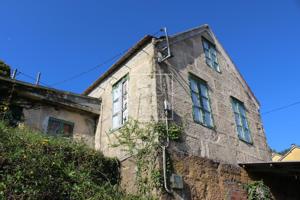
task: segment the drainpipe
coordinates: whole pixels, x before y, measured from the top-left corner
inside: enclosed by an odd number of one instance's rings
[[[167,169],[166,162],[166,147],[167,149],[169,145],[168,128],[169,130],[168,123],[168,114],[169,108],[167,100],[164,100],[164,104],[165,120],[167,135],[166,142],[167,143],[162,145],[163,157],[163,170],[164,182],[164,186],[165,190],[169,193],[172,193],[172,190],[169,189],[167,183],[167,171],[166,167]]]

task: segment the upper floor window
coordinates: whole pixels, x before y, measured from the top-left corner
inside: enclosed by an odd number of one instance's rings
[[[193,105],[193,117],[195,122],[200,123],[208,127],[213,127],[213,122],[209,97],[208,94],[208,88],[206,82],[205,82],[198,78],[191,75],[189,78],[191,92],[191,96]]]
[[[205,39],[202,40],[203,44],[203,47],[206,59],[206,63],[212,68],[218,72],[220,72],[220,70],[217,57],[217,52],[214,44]]]
[[[238,100],[234,98],[232,98],[232,105],[235,117],[236,124],[237,128],[238,135],[240,139],[248,143],[252,143],[252,139],[249,127],[248,121],[246,115],[246,111],[243,103]]]
[[[55,135],[60,135],[68,137],[72,136],[74,127],[74,123],[59,119],[51,117],[50,117],[48,121],[47,133]]]
[[[113,88],[112,92],[113,98],[112,125],[112,129],[116,129],[122,126],[128,119],[128,76],[126,76],[123,78],[114,85]]]

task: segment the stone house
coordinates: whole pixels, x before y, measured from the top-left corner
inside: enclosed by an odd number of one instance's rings
[[[82,140],[91,147],[101,151],[107,156],[118,157],[122,164],[122,184],[129,191],[134,191],[136,167],[134,160],[121,149],[111,147],[119,130],[129,118],[144,122],[165,120],[165,107],[169,110],[168,120],[180,124],[183,128],[183,134],[180,142],[171,141],[167,150],[174,161],[174,173],[183,177],[183,189],[173,191],[172,197],[179,199],[225,199],[246,196],[240,184],[245,183],[251,179],[238,164],[243,163],[258,163],[271,161],[271,154],[268,147],[259,111],[260,105],[250,88],[208,25],[204,25],[184,32],[169,36],[165,30],[165,36],[157,37],[147,35],[139,41],[89,87],[80,95],[10,79],[0,77],[0,90],[11,90],[16,98],[26,103],[23,109],[25,124],[31,127],[50,134],[60,134]]]
[[[230,163],[269,161],[271,159],[259,111],[260,104],[238,70],[207,24],[193,29],[168,37],[171,55],[162,61],[160,61],[166,52],[166,37],[157,38],[147,35],[135,45],[119,60],[84,92],[85,95],[102,99],[100,115],[95,138],[95,147],[110,156],[116,156],[125,159],[123,154],[110,147],[110,137],[130,117],[143,121],[158,120],[164,119],[164,100],[167,99],[171,107],[172,115],[172,120],[184,124],[184,142],[179,144],[174,143],[170,148],[175,151],[184,152],[189,154]]]
[[[198,198],[224,199],[227,194],[236,195],[236,191],[240,191],[240,182],[247,181],[237,163],[244,163],[267,162],[271,160],[271,154],[268,147],[259,110],[260,104],[237,68],[208,25],[204,25],[187,31],[170,36],[166,35],[158,38],[153,36],[147,35],[138,42],[122,57],[114,64],[88,88],[84,91],[84,95],[102,99],[100,115],[95,136],[95,148],[101,151],[108,156],[117,156],[122,162],[123,178],[127,184],[126,189],[130,188],[129,183],[133,181],[135,164],[122,150],[110,147],[119,128],[127,121],[129,117],[144,122],[164,120],[164,101],[168,102],[171,115],[168,119],[184,126],[183,140],[179,142],[171,142],[168,150],[175,160],[175,172],[183,176],[187,187],[195,187],[192,192],[183,191],[176,195],[181,199]],[[206,174],[207,169],[211,177],[202,183],[198,182],[199,177],[195,176],[192,171]],[[222,182],[227,186],[220,186],[221,184],[210,184],[208,180],[214,180],[218,182]],[[201,172],[197,169],[193,170],[191,166],[197,167],[198,163],[202,167]],[[229,183],[236,179],[233,188]]]

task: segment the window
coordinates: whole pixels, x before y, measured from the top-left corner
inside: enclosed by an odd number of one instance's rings
[[[113,92],[112,90],[113,100],[113,110],[112,125],[112,129],[116,129],[122,126],[128,119],[128,76],[127,76],[123,78],[117,83],[113,86]]]
[[[206,59],[206,63],[212,68],[218,72],[220,72],[220,70],[217,57],[217,52],[214,44],[213,44],[207,40],[205,39],[203,39],[203,47]]]
[[[240,139],[248,143],[252,143],[252,140],[248,122],[247,120],[245,108],[243,103],[238,100],[234,98],[232,98],[232,105],[235,117],[236,124],[237,128],[238,135]]]
[[[51,117],[50,117],[48,121],[47,133],[55,135],[60,135],[68,137],[72,136],[74,127],[74,123]]]
[[[195,122],[200,123],[208,127],[213,127],[213,121],[212,116],[210,103],[208,93],[208,88],[206,83],[198,78],[194,77],[195,76],[190,76],[189,83],[190,81],[191,96],[193,104],[193,117]]]

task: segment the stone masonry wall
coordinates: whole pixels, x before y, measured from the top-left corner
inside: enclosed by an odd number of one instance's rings
[[[155,80],[154,63],[154,45],[150,43],[144,47],[136,54],[102,82],[88,95],[94,97],[101,98],[102,104],[99,121],[97,127],[95,139],[95,145],[96,149],[100,150],[107,156],[117,157],[122,161],[128,157],[121,148],[112,148],[111,145],[114,144],[115,137],[118,133],[118,130],[112,130],[112,86],[127,74],[129,78],[128,83],[128,114],[129,118],[136,119],[142,122],[148,122],[157,119],[156,106]]]
[[[167,97],[172,106],[172,120],[182,124],[184,128],[184,133],[182,142],[178,143],[172,143],[171,149],[193,155],[233,164],[241,162],[247,162],[270,161],[271,156],[267,145],[264,131],[260,116],[258,103],[229,58],[222,47],[207,28],[199,28],[170,38],[171,49],[172,57],[161,63],[157,63],[158,72],[170,74],[170,79],[166,81],[157,80],[157,94],[165,93],[159,88],[168,88],[167,93]],[[188,78],[190,73],[206,81],[208,86],[212,112],[213,116],[214,128],[208,128],[200,124],[194,122],[192,112],[192,103]],[[234,116],[231,103],[231,97],[235,97],[244,103],[252,137],[253,139],[253,144],[248,144],[242,141],[238,137]],[[202,45],[202,37],[204,37],[216,45],[218,59],[221,71],[220,73],[209,67],[206,63]],[[158,110],[159,116],[163,116],[163,101],[166,95],[158,95]],[[164,86],[167,82],[168,87]]]
[[[174,195],[168,196],[166,195],[161,198],[164,199],[179,199],[198,200],[202,199],[211,200],[247,200],[247,194],[244,188],[245,184],[251,181],[246,172],[241,168],[237,166],[213,161],[209,159],[197,157],[198,156],[191,156],[173,152],[172,156],[174,171],[175,173],[183,175],[184,185],[184,190],[174,190]]]

